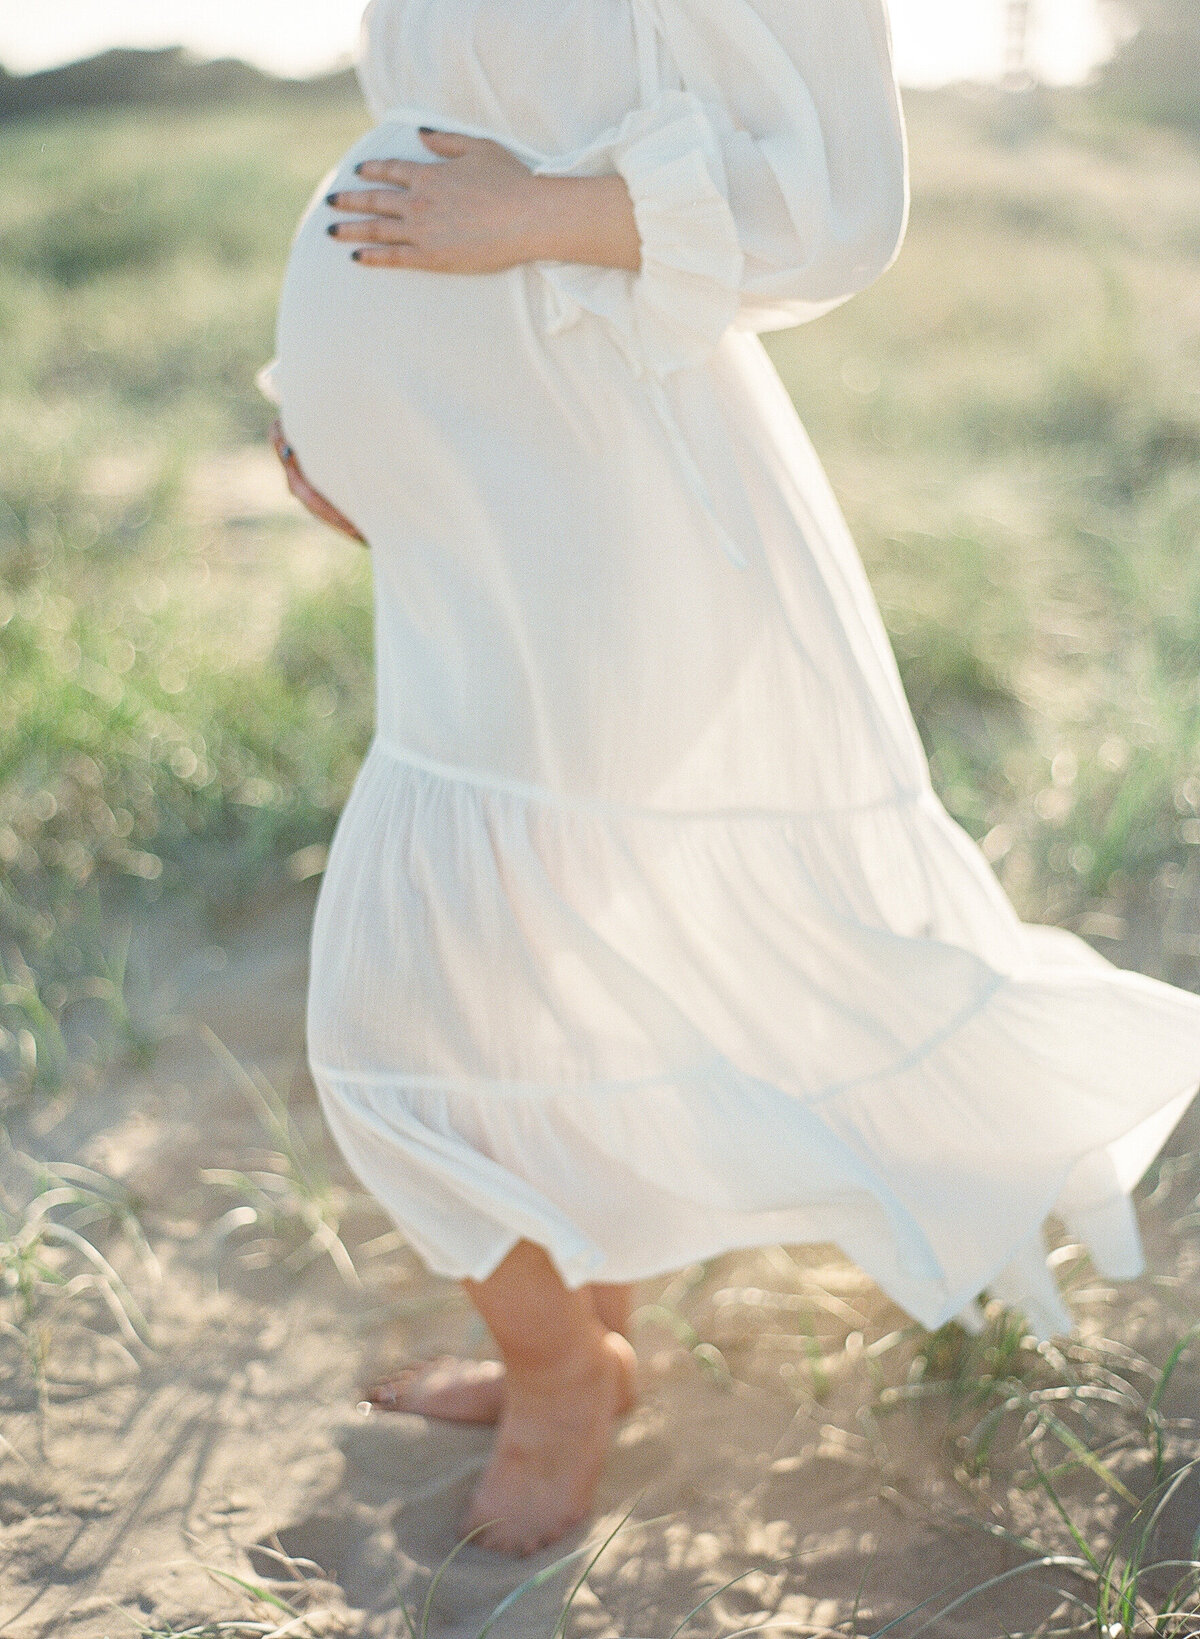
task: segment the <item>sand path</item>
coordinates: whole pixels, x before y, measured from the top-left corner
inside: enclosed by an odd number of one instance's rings
[[[15,1339],[0,1337],[4,1442],[0,1451],[0,1634],[16,1639],[100,1639],[273,1614],[220,1572],[274,1587],[309,1623],[291,1631],[385,1637],[404,1633],[397,1600],[419,1610],[433,1571],[455,1544],[465,1499],[488,1450],[489,1431],[354,1409],[362,1382],[397,1359],[449,1349],[487,1354],[487,1341],[453,1286],[429,1277],[342,1171],[325,1137],[301,1055],[305,946],[313,884],[264,891],[254,904],[216,918],[177,898],[138,920],[131,968],[142,1017],[176,1021],[147,1066],[115,1070],[87,1092],[36,1108],[11,1134],[20,1152],[98,1167],[128,1189],[163,1272],[160,1286],[119,1238],[105,1244],[149,1315],[153,1350],[126,1349],[98,1311],[86,1327],[66,1309],[44,1315],[44,1401]],[[688,1635],[722,1635],[765,1622],[774,1634],[871,1633],[928,1597],[1015,1568],[1029,1557],[987,1527],[1022,1530],[1053,1546],[1064,1538],[1049,1502],[1013,1482],[1002,1456],[986,1486],[963,1476],[936,1401],[884,1416],[879,1387],[904,1381],[906,1319],[831,1249],[734,1255],[646,1289],[636,1337],[646,1393],[620,1430],[592,1523],[557,1549],[520,1563],[467,1546],[438,1584],[429,1632],[438,1639],[473,1639],[497,1601],[564,1549],[600,1540],[633,1510],[575,1602],[569,1634],[604,1639],[666,1639],[688,1611],[723,1581],[741,1577],[689,1625]],[[1199,1262],[1192,1242],[1148,1211],[1153,1276],[1115,1293],[1094,1283],[1077,1304],[1090,1331],[1163,1359],[1193,1302]],[[290,1097],[291,1118],[340,1196],[340,1229],[360,1278],[352,1285],[326,1254],[302,1258],[304,1193],[286,1185],[279,1138],[268,1133],[239,1073],[206,1032]],[[1031,1628],[1056,1607],[1061,1576],[1020,1576],[940,1622],[936,1633],[980,1636]],[[494,1628],[495,1639],[550,1637],[566,1581],[560,1576],[516,1605]],[[1110,1533],[1123,1508],[1083,1469],[1062,1477],[1063,1494],[1097,1542]],[[1147,1437],[1119,1423],[1109,1465],[1139,1495],[1149,1486]],[[1188,1454],[1196,1381],[1183,1369],[1173,1384],[1168,1459]],[[272,1225],[247,1220],[249,1202],[282,1202]],[[1180,1494],[1182,1541],[1200,1504],[1194,1489]],[[936,1604],[895,1631],[913,1634]],[[235,1186],[233,1172],[268,1184]]]

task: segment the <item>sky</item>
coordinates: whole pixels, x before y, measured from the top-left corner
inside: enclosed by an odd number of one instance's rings
[[[345,60],[353,53],[363,0],[207,0],[0,0],[0,62],[13,72],[25,72],[118,45],[186,44],[204,55],[237,55],[280,73],[305,74]],[[898,70],[906,85],[934,85],[964,78],[998,78],[1004,62],[1003,0],[890,0]],[[1107,50],[1107,36],[1101,21],[1100,0],[1033,0],[1033,58],[1040,77],[1057,84],[1082,79]]]

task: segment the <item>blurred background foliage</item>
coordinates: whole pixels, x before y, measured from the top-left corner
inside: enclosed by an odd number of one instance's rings
[[[1125,41],[1102,73],[1101,89],[1107,101],[1133,117],[1160,121],[1200,130],[1200,9],[1193,0],[1109,0],[1109,8]]]
[[[272,412],[253,384],[270,351],[275,301],[291,232],[308,195],[367,120],[346,76],[281,89],[253,71],[191,64],[180,53],[112,53],[93,67],[0,82],[0,1074],[17,1097],[133,1036],[122,1008],[112,909],[188,885],[209,905],[243,900],[265,882],[314,874],[371,729],[370,608],[367,556],[314,524],[289,502],[263,437]],[[1144,0],[1142,22],[1093,89],[1008,95],[980,89],[909,95],[915,193],[911,232],[899,265],[869,293],[819,324],[770,338],[769,347],[841,495],[879,596],[942,797],[986,851],[1025,917],[1075,926],[1110,956],[1192,984],[1200,962],[1200,158],[1200,16],[1192,0]]]

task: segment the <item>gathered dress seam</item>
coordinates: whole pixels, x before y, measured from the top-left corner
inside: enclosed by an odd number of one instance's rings
[[[613,818],[632,817],[674,821],[720,822],[727,820],[758,820],[778,824],[800,821],[830,819],[937,804],[936,794],[928,787],[894,794],[858,804],[845,804],[823,808],[797,809],[752,806],[705,809],[665,808],[555,792],[548,788],[467,765],[447,764],[377,735],[371,744],[380,754],[447,782],[516,798],[541,806]]]
[[[717,1054],[696,1063],[668,1071],[639,1077],[554,1083],[390,1071],[345,1070],[310,1060],[311,1073],[333,1081],[368,1086],[400,1086],[416,1090],[470,1095],[477,1092],[525,1097],[547,1098],[583,1094],[600,1096],[640,1091],[727,1071],[730,1065]]]
[[[993,972],[986,986],[969,1004],[915,1047],[888,1066],[834,1084],[806,1102],[808,1108],[819,1108],[842,1095],[911,1071],[988,1009],[1000,990],[1014,983],[1016,975]]]
[[[584,1095],[599,1096],[646,1090],[733,1071],[736,1076],[761,1084],[764,1079],[743,1070],[722,1055],[717,1054],[688,1066],[645,1077],[559,1084],[422,1074],[397,1071],[347,1071],[314,1061],[309,1065],[313,1074],[332,1081],[367,1086],[387,1086],[470,1096],[480,1094],[543,1098]],[[979,996],[920,1043],[887,1066],[838,1083],[812,1095],[789,1094],[802,1109],[813,1110],[824,1106],[832,1099],[863,1086],[910,1072],[990,1006],[998,991],[1013,982],[1009,975],[995,974]]]

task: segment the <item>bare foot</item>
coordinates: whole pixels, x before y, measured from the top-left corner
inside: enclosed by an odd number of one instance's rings
[[[482,1361],[443,1356],[403,1370],[368,1389],[364,1397],[373,1406],[390,1411],[407,1412],[450,1421],[483,1424],[496,1423],[500,1418],[504,1394],[504,1368],[501,1362],[493,1360]]]
[[[631,1407],[635,1396],[636,1357],[630,1343],[620,1333],[598,1331],[579,1354],[547,1374],[508,1374],[495,1451],[474,1494],[464,1526],[466,1531],[485,1526],[473,1542],[495,1551],[527,1555],[557,1540],[587,1514],[607,1452],[614,1421]]]

